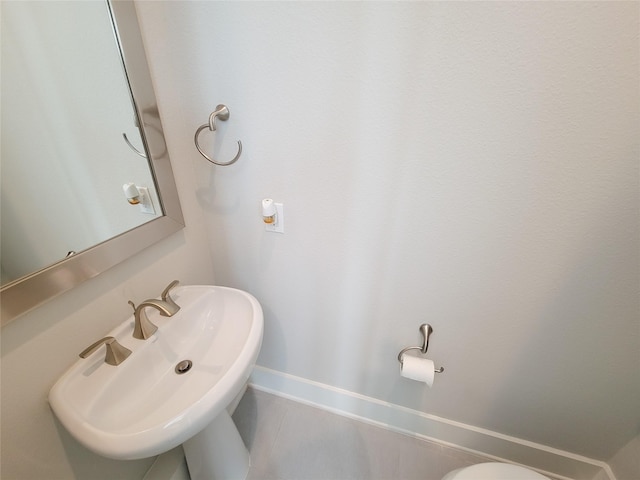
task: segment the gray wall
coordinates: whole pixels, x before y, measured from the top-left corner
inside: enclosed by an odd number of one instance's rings
[[[243,288],[257,296],[265,309],[265,336],[260,365],[441,416],[600,459],[608,459],[636,435],[639,423],[638,334],[638,3],[312,3],[142,2],[138,5],[187,225],[182,232],[2,329],[2,478],[99,478],[140,478],[150,462],[113,462],[93,456],[77,445],[56,422],[46,403],[47,391],[80,350],[129,316],[127,301],[156,296],[173,277],[188,283],[216,283]],[[426,320],[435,327],[431,356],[448,369],[432,390],[398,379],[397,349],[417,339],[417,326]],[[220,127],[214,151],[222,159],[233,157],[236,139],[242,139],[246,151],[234,168],[214,168],[198,155],[192,143],[193,133],[219,102],[231,107],[231,120]],[[260,218],[260,199],[269,196],[285,204],[286,234],[265,233]]]
[[[195,159],[198,200],[206,215],[217,280],[252,291],[266,310],[266,330],[260,365],[443,417],[604,460],[637,434],[640,423],[638,272],[638,134],[639,118],[638,3],[579,2],[393,2],[245,2],[145,3],[139,4],[164,116],[176,119],[172,133],[190,149],[189,138],[218,103],[226,103],[232,111],[213,148],[221,159],[232,158],[238,138],[246,150],[236,167],[211,169],[207,161]],[[448,369],[431,391],[399,379],[395,357],[401,347],[418,341],[418,325],[426,320],[435,327],[431,357]],[[265,233],[259,217],[260,200],[266,196],[285,203],[285,234]]]

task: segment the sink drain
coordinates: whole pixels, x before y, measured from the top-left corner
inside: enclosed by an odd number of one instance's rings
[[[183,374],[187,372],[192,368],[193,364],[191,360],[183,360],[177,364],[175,368],[175,372],[178,374]]]

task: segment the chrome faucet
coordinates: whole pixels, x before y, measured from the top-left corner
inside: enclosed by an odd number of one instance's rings
[[[162,300],[153,299],[149,299],[142,302],[136,307],[132,301],[127,302],[134,308],[134,327],[133,338],[146,340],[156,332],[158,327],[149,320],[144,309],[148,307],[152,307],[158,310],[162,316],[171,317],[181,309],[169,296],[169,291],[175,287],[179,282],[174,279],[161,294]]]

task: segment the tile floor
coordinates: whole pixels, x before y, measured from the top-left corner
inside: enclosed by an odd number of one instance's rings
[[[491,460],[455,449],[390,431],[249,388],[235,412],[233,418],[251,454],[252,464],[247,480],[341,480],[352,479],[375,480],[441,480],[446,473],[456,468]]]

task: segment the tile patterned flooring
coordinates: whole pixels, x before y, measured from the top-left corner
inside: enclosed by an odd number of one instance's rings
[[[438,444],[404,435],[249,388],[232,416],[251,455],[252,464],[247,480],[345,480],[349,479],[378,480],[441,480],[446,473],[457,468],[492,460]]]

